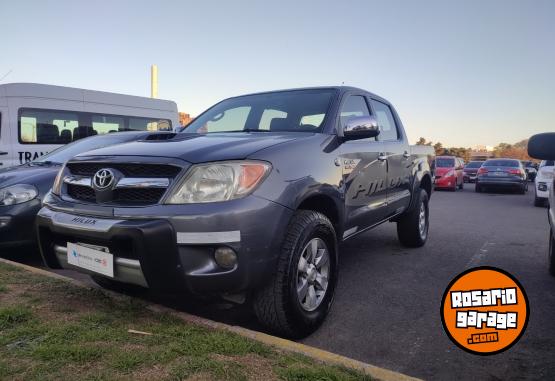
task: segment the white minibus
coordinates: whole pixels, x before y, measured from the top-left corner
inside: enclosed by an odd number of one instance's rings
[[[119,131],[137,130],[170,131],[179,128],[177,105],[172,101],[74,88],[28,83],[12,83],[10,84],[0,84],[0,168],[23,164],[55,149],[64,144],[89,136]]]

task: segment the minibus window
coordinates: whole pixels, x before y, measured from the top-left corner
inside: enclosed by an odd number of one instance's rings
[[[19,112],[19,142],[23,144],[66,144],[89,136],[100,135],[114,132],[131,130],[140,131],[171,131],[171,121],[166,119],[124,116],[84,112],[22,108]]]

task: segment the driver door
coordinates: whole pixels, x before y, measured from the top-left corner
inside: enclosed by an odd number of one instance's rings
[[[341,154],[340,159],[342,168],[345,197],[345,214],[346,218],[344,238],[363,230],[385,219],[387,210],[387,163],[385,157],[383,143],[373,138],[347,141],[341,145]],[[365,96],[356,94],[351,94],[343,102],[341,108],[339,122],[344,126],[350,118],[371,115],[370,109]]]

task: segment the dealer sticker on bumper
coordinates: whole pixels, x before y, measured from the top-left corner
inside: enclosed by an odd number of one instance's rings
[[[114,277],[113,254],[98,250],[67,242],[67,255],[68,263],[75,266],[105,275],[110,277]]]

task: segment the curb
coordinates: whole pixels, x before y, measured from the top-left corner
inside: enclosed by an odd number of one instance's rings
[[[327,351],[289,340],[237,326],[233,326],[183,312],[180,312],[164,306],[152,303],[146,303],[146,308],[152,312],[165,313],[178,318],[186,322],[203,326],[208,328],[225,330],[239,335],[285,351],[301,354],[321,363],[335,365],[358,371],[369,376],[374,380],[383,381],[419,381],[420,379],[409,376],[393,371],[375,366]],[[0,258],[0,262],[20,268],[30,272],[67,282],[82,288],[90,288],[92,287],[80,281],[55,273],[42,269]],[[111,291],[102,289],[106,294],[117,299],[123,296]],[[130,295],[125,297],[133,298]]]

